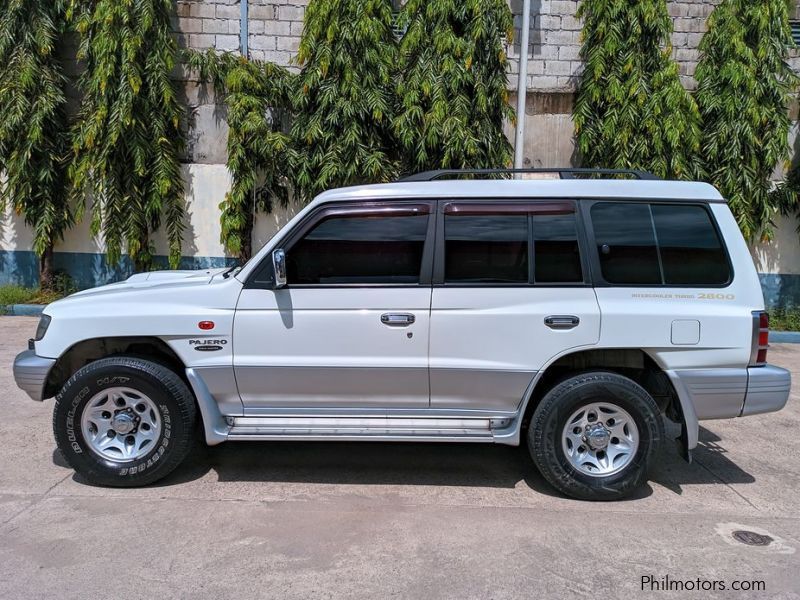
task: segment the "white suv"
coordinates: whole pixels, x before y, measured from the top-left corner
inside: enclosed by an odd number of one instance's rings
[[[166,476],[189,452],[196,424],[201,424],[208,445],[230,440],[351,440],[483,442],[517,445],[525,438],[536,466],[551,484],[567,495],[588,499],[619,498],[643,483],[664,434],[664,416],[681,425],[681,451],[688,460],[698,440],[698,420],[738,417],[782,409],[789,395],[790,373],[766,363],[768,324],[760,284],[747,247],[725,202],[714,188],[702,183],[660,181],[634,171],[634,181],[603,171],[561,170],[558,179],[465,179],[462,172],[427,172],[397,183],[332,190],[317,197],[241,269],[141,273],[119,283],[81,292],[48,306],[28,351],[18,355],[14,367],[17,384],[36,400],[56,396],[54,426],[57,445],[70,465],[91,483],[115,486],[145,485]]]

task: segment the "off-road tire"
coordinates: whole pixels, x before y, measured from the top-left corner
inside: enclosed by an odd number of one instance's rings
[[[161,479],[174,470],[183,460],[192,446],[195,426],[196,410],[194,398],[183,380],[173,371],[164,365],[136,357],[116,356],[95,361],[78,370],[66,383],[56,397],[53,419],[53,427],[57,446],[67,463],[91,484],[115,487],[134,487],[147,485]],[[158,407],[162,424],[161,431],[150,452],[132,462],[120,463],[104,459],[90,448],[82,432],[81,416],[86,405],[93,396],[105,389],[120,385],[137,390],[147,395]]]
[[[560,382],[547,392],[535,410],[528,431],[527,440],[530,453],[537,468],[548,482],[565,495],[581,500],[615,500],[627,496],[646,482],[649,467],[665,434],[663,421],[656,403],[647,391],[629,378],[610,372],[588,372],[571,377]],[[561,436],[567,420],[575,410],[592,401],[606,401],[618,405],[633,417],[639,432],[639,446],[631,462],[621,471],[605,477],[595,477],[581,473],[571,465],[563,450]]]

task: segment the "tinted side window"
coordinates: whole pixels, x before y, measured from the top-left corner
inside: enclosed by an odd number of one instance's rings
[[[577,233],[576,218],[574,213],[559,215],[531,214],[534,246],[535,283],[574,283],[583,281]]]
[[[659,205],[652,205],[651,209],[655,226],[666,285],[721,285],[730,281],[730,268],[724,248],[707,210],[701,206]]]
[[[402,216],[354,216],[330,217],[319,223],[287,252],[287,279],[289,284],[409,284],[419,283],[423,252],[427,229],[428,214]]]
[[[591,207],[591,215],[603,278],[610,284],[634,284],[649,285],[662,283],[661,273],[649,204],[618,203],[598,203]]]
[[[529,279],[528,263],[528,214],[521,213],[505,215],[445,215],[445,283],[527,283]]]

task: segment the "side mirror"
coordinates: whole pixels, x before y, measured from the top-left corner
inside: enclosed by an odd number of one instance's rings
[[[272,256],[274,276],[275,276],[275,289],[279,289],[287,285],[286,264],[286,255],[284,250],[279,248],[273,251]]]

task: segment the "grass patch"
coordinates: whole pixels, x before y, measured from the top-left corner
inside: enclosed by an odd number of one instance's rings
[[[35,304],[40,304],[47,305],[68,295],[59,291],[44,291],[39,289],[35,289],[28,303]]]
[[[0,285],[0,316],[7,313],[6,305],[19,304],[24,304],[32,302],[37,290],[34,290],[15,285]]]
[[[792,308],[788,309],[773,309],[769,311],[770,321],[770,329],[773,331],[800,331],[800,308]]]
[[[17,285],[0,285],[0,314],[5,314],[6,310],[6,306],[16,304],[40,304],[45,305],[60,299],[77,291],[71,279],[66,275],[57,273],[53,281],[54,289],[50,290],[43,290],[36,288],[28,288]]]
[[[12,304],[21,304],[30,303],[35,296],[38,290],[35,290],[15,285],[4,285],[0,287],[0,307]]]

